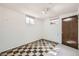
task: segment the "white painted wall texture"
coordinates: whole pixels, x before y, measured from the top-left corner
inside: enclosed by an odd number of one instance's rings
[[[28,43],[33,41],[38,40],[41,38],[41,33],[42,29],[41,31],[42,27],[41,29],[42,25],[41,22],[42,24],[41,20],[39,20],[35,19],[35,24],[34,25],[28,24],[25,23],[25,15],[21,14],[17,12],[6,8],[0,7],[0,52],[1,52],[8,49],[17,47],[18,46]]]
[[[59,16],[59,20],[58,18],[56,22],[54,23],[56,24],[50,24],[50,19],[46,19],[44,22],[44,31],[43,29],[44,33],[43,38],[47,39],[48,40],[54,41],[60,43],[62,43],[62,18],[69,17],[69,16],[78,15],[78,12],[72,12],[74,13],[70,13],[64,14]],[[79,24],[78,23],[78,25],[79,25]],[[79,32],[79,31],[78,30],[78,32]],[[78,34],[78,36],[79,36],[79,35]]]
[[[62,18],[67,17],[78,14],[76,12],[67,14],[64,14],[58,17],[60,18],[56,20],[58,21],[56,21],[55,24],[50,24],[50,20],[48,19],[42,20],[44,21],[36,19],[35,20],[35,24],[34,25],[28,24],[25,23],[25,15],[23,14],[21,14],[17,12],[6,8],[0,7],[0,52],[7,50],[11,48],[14,48],[21,45],[26,44],[33,41],[38,40],[42,38],[53,41],[60,43],[62,42],[62,34],[61,36],[62,32]]]

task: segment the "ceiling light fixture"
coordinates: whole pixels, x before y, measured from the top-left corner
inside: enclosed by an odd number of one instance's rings
[[[46,15],[50,9],[51,8],[45,8],[42,12],[43,15]]]

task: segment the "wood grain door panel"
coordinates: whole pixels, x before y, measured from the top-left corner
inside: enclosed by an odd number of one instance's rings
[[[65,18],[62,19],[62,44],[65,44],[66,45],[77,49],[78,47],[78,16],[76,15],[74,16],[73,16]],[[68,42],[73,42],[71,43]]]

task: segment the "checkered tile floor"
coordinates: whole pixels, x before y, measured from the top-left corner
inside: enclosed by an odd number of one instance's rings
[[[51,50],[57,45],[57,43],[50,41],[42,39],[40,40],[38,40],[25,45],[23,45],[19,47],[12,49],[9,50],[4,52],[0,53],[0,56],[43,56]]]

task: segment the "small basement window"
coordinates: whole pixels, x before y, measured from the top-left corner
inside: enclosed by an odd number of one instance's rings
[[[35,24],[34,19],[30,17],[26,16],[26,23],[29,24]]]

